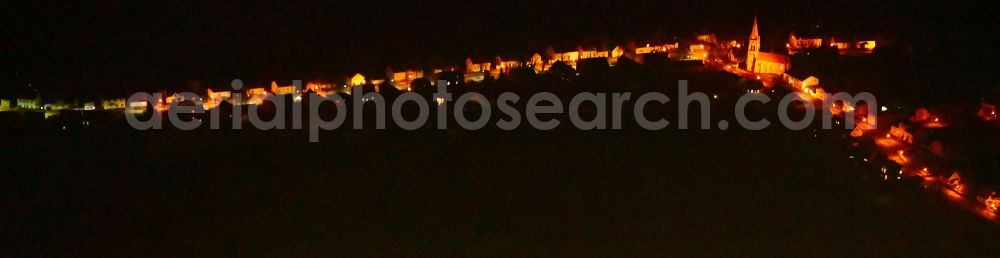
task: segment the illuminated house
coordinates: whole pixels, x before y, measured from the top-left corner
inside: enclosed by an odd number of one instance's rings
[[[1000,206],[1000,195],[996,191],[986,190],[990,193],[982,195],[977,198],[985,205],[988,210],[996,212]]]
[[[576,69],[576,63],[580,58],[580,51],[569,51],[571,52],[557,53],[552,54],[551,59],[549,65],[553,64],[557,62],[562,62]]]
[[[419,70],[407,70],[409,71],[393,72],[392,75],[391,82],[397,89],[402,90],[409,90],[411,84],[413,80],[425,77],[424,76],[424,72]]]
[[[283,86],[279,86],[276,82],[277,81],[272,81],[271,86],[271,92],[272,92],[276,95],[287,95],[300,93],[296,90],[294,85]]]
[[[351,86],[362,86],[366,84],[367,82],[365,77],[359,73],[358,73],[351,77],[349,81]]]
[[[41,101],[40,96],[38,96],[34,99],[30,99],[20,98],[16,99],[16,101],[18,108],[23,109],[28,109],[32,110],[41,108]]]
[[[11,102],[8,100],[0,100],[0,111],[6,111],[11,109]]]
[[[207,95],[208,99],[203,102],[203,106],[208,109],[218,106],[223,101],[231,102],[231,91],[225,91],[217,92],[213,91],[209,88],[207,91]]]
[[[489,62],[473,62],[471,58],[467,58],[465,62],[466,62],[466,73],[487,72],[491,70],[492,66],[493,65]]]
[[[116,109],[124,109],[126,105],[126,99],[122,98],[118,99],[104,100],[101,103],[103,109],[107,110]]]
[[[650,44],[646,44],[646,46],[637,48],[636,49],[635,53],[639,55],[644,54],[646,54],[654,52],[654,47],[651,47]]]
[[[591,49],[587,50],[582,50],[578,51],[580,52],[579,59],[600,58],[607,58],[608,56],[608,52],[606,51],[598,51],[595,49]]]
[[[653,52],[668,52],[679,48],[679,43],[675,43],[671,44],[666,44],[658,46],[654,46]]]
[[[251,88],[246,90],[245,89],[246,99],[246,104],[252,104],[257,105],[262,104],[264,99],[267,98],[268,94],[265,88]]]
[[[694,60],[702,60],[707,59],[708,55],[708,48],[706,45],[702,44],[697,44],[689,46],[688,54],[687,54],[685,59]]]
[[[782,74],[783,78],[787,84],[793,87],[804,91],[808,88],[814,88],[819,86],[819,78],[812,76],[807,76],[801,73],[797,73],[793,71],[793,72]],[[796,77],[806,77],[806,79],[799,79]]]
[[[964,182],[959,173],[956,171],[948,177],[945,181],[946,185],[947,185],[952,189],[956,191],[956,192],[963,193],[963,188]]]
[[[325,96],[328,93],[335,91],[335,88],[333,84],[329,84],[310,82],[306,84],[305,88],[312,92]]]
[[[608,59],[609,63],[613,64],[617,62],[619,58],[625,54],[625,50],[620,46],[616,46],[613,50],[610,51],[610,55]]]
[[[127,112],[134,113],[140,113],[144,112],[149,104],[146,100],[142,100],[140,101],[135,101],[128,103],[128,109],[126,109]]]
[[[486,76],[491,76],[495,78],[500,74],[498,69],[495,74],[491,62],[474,62],[471,58],[467,58],[465,62],[466,64],[466,70],[463,81],[466,82],[479,82],[484,80]]]
[[[786,70],[790,68],[790,62],[787,56],[779,54],[763,52],[760,52],[760,38],[758,32],[757,20],[755,16],[751,34],[749,38],[748,47],[748,51],[746,61],[746,67],[748,71],[760,74],[783,74]]]
[[[858,41],[855,46],[857,47],[855,48],[871,53],[869,52],[873,51],[876,46],[876,42],[873,40],[867,40],[863,41]]]
[[[521,62],[514,60],[503,60],[500,56],[496,57],[496,61],[497,65],[495,71],[500,72],[508,72],[513,69],[521,66]]]
[[[846,42],[839,42],[833,37],[831,37],[829,41],[829,45],[830,47],[834,47],[841,51],[844,51],[849,49],[850,48],[850,44]]]
[[[45,110],[56,111],[61,110],[65,110],[70,108],[70,105],[62,102],[63,101],[58,101],[55,103],[44,104],[41,108]]]
[[[530,59],[528,63],[533,67],[536,73],[541,72],[547,69],[547,68],[543,59],[540,54],[536,53],[530,58]]]
[[[802,50],[819,48],[823,46],[823,42],[821,38],[797,38],[794,33],[790,33],[787,45],[789,52],[793,54]]]
[[[217,92],[213,91],[209,88],[207,91],[209,99],[213,101],[218,101],[227,100],[231,99],[231,92],[229,91],[221,91]]]

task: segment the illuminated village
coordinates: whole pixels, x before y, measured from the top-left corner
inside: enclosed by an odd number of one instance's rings
[[[851,35],[798,35],[803,33],[789,32],[783,48],[765,48],[761,44],[776,45],[781,43],[763,42],[760,28],[769,25],[767,20],[754,17],[746,22],[747,38],[721,39],[712,33],[694,34],[690,37],[672,42],[625,43],[608,47],[579,46],[574,49],[540,49],[525,59],[497,56],[491,58],[469,57],[463,63],[428,69],[423,68],[389,67],[384,74],[356,74],[338,81],[305,81],[299,89],[288,80],[274,80],[268,85],[246,85],[240,90],[233,90],[227,85],[215,85],[195,94],[203,94],[197,99],[184,99],[179,93],[147,88],[150,92],[162,93],[162,99],[128,102],[125,97],[76,101],[47,99],[38,94],[0,99],[0,111],[5,113],[38,116],[45,120],[56,120],[63,116],[88,112],[139,113],[168,111],[172,105],[193,105],[198,102],[207,110],[219,108],[223,105],[240,106],[260,105],[274,97],[285,97],[299,102],[307,95],[351,94],[353,87],[362,87],[365,91],[384,92],[420,91],[441,82],[453,88],[473,87],[488,81],[501,80],[512,73],[529,71],[533,74],[543,74],[568,67],[575,72],[583,62],[606,62],[611,68],[623,62],[645,63],[647,59],[659,58],[686,64],[696,64],[701,69],[721,71],[762,86],[740,90],[741,94],[767,94],[780,90],[790,91],[807,100],[815,102],[820,109],[826,93],[845,91],[843,85],[828,82],[831,78],[815,74],[815,70],[802,70],[793,61],[816,56],[835,56],[854,57],[877,55],[885,42],[872,38],[856,38]],[[839,143],[847,151],[841,156],[867,173],[878,184],[902,184],[943,195],[958,209],[967,211],[994,222],[1000,222],[1000,181],[995,180],[1000,174],[997,168],[977,165],[976,154],[988,155],[1000,123],[996,112],[999,99],[984,98],[973,110],[907,103],[901,104],[893,98],[878,96],[880,101],[876,110],[839,103],[832,104],[829,111],[840,120],[834,121],[839,126],[848,113],[852,113],[857,127],[849,132]],[[977,133],[991,134],[978,143],[959,140],[956,135]],[[69,127],[89,127],[91,122],[85,120]],[[878,113],[878,121],[869,121],[869,112]],[[857,93],[857,88],[848,88],[851,94]]]
[[[241,91],[231,91],[221,87],[207,89],[201,102],[205,109],[215,108],[225,101],[235,105],[258,105],[271,96],[291,95],[293,100],[300,101],[303,94],[313,93],[324,95],[340,93],[349,94],[352,87],[370,86],[377,92],[382,87],[392,87],[401,91],[412,91],[412,82],[425,78],[432,85],[440,80],[456,86],[480,82],[488,78],[495,79],[516,69],[526,68],[536,73],[546,73],[555,64],[564,64],[576,70],[578,61],[603,59],[613,66],[621,59],[629,59],[641,64],[646,56],[664,55],[673,60],[698,61],[711,68],[724,70],[740,76],[761,81],[767,87],[786,87],[802,93],[803,98],[821,100],[825,92],[819,78],[807,75],[794,75],[787,73],[793,66],[789,56],[807,54],[812,50],[827,48],[834,49],[841,55],[867,55],[876,50],[877,42],[873,40],[839,41],[832,36],[825,38],[805,38],[789,33],[786,49],[787,54],[762,51],[757,21],[755,17],[747,40],[718,40],[714,34],[697,34],[691,42],[616,46],[612,49],[601,49],[582,47],[569,51],[557,51],[550,47],[542,53],[535,53],[527,60],[517,60],[500,57],[486,60],[466,59],[464,65],[436,68],[429,71],[388,69],[385,75],[371,75],[357,74],[340,82],[307,82],[300,91],[292,85],[284,85],[274,81],[267,87],[249,87]],[[946,194],[958,196],[956,202],[974,202],[973,206],[981,206],[984,214],[993,219],[1000,203],[1000,185],[969,187],[961,172],[951,168],[946,164],[926,164],[909,151],[926,147],[940,154],[941,143],[935,140],[931,146],[918,145],[913,134],[949,126],[947,121],[924,108],[919,108],[906,123],[881,125],[876,129],[869,129],[876,121],[867,121],[866,110],[857,110],[853,107],[835,105],[831,111],[836,115],[852,111],[856,112],[858,128],[850,134],[855,138],[873,141],[879,149],[887,155],[891,161],[880,168],[884,180],[898,180],[911,177],[923,178],[927,184],[943,184]],[[126,98],[121,98],[71,104],[63,101],[45,102],[39,96],[35,98],[0,99],[0,111],[42,113],[46,119],[64,112],[77,111],[114,110],[140,113],[147,109],[148,101],[126,102]],[[997,121],[996,107],[994,103],[984,101],[975,115],[984,121],[996,125]],[[154,109],[161,112],[169,109],[171,103],[188,101],[178,95],[164,92],[165,98],[155,101]],[[439,77],[444,73],[461,73],[461,80]],[[850,159],[861,159],[865,162],[875,162],[865,157],[852,155]],[[242,95],[241,102],[233,102],[236,94]],[[886,106],[882,106],[880,112],[892,112]],[[759,88],[747,93],[761,93]]]

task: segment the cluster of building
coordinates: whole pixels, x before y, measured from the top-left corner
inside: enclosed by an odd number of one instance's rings
[[[201,101],[206,108],[214,108],[224,101],[236,105],[259,104],[267,97],[273,95],[292,95],[294,100],[300,100],[303,93],[312,92],[323,95],[340,92],[349,93],[351,87],[372,85],[377,92],[383,87],[390,86],[402,91],[410,91],[415,80],[425,78],[433,85],[444,72],[460,75],[447,78],[449,84],[479,82],[489,78],[497,78],[516,69],[524,69],[540,73],[547,72],[554,64],[561,63],[576,69],[579,61],[591,59],[603,59],[614,67],[623,57],[642,64],[645,55],[664,55],[672,59],[724,63],[739,63],[745,66],[733,68],[746,73],[773,78],[780,78],[792,85],[803,88],[816,88],[810,91],[820,93],[818,78],[810,77],[801,79],[785,73],[792,65],[786,54],[761,52],[756,17],[753,26],[746,46],[736,40],[721,42],[712,33],[696,35],[693,41],[686,42],[683,48],[680,42],[654,44],[618,46],[608,49],[581,46],[569,51],[559,52],[549,46],[543,54],[535,53],[525,60],[497,57],[484,60],[469,58],[465,60],[464,67],[442,67],[429,70],[415,69],[395,71],[388,69],[384,77],[367,77],[360,73],[345,79],[343,83],[332,83],[310,82],[298,89],[292,85],[280,85],[275,81],[268,87],[245,88],[240,92],[207,90],[206,94],[196,99],[185,99],[182,95],[163,93],[161,99],[127,102],[125,98],[108,99],[97,102],[88,102],[81,105],[71,105],[60,102],[44,104],[39,97],[31,99],[0,100],[0,111],[11,110],[57,111],[66,109],[83,110],[127,110],[136,111],[145,110],[151,102],[157,110],[167,109],[173,101]],[[870,53],[875,45],[875,41],[859,41],[852,44],[835,41],[832,37],[826,42],[818,38],[796,38],[792,33],[786,45],[790,54],[812,48],[818,48],[826,45],[846,50],[859,48]],[[739,57],[746,47],[746,58]],[[240,98],[233,97],[242,94]]]

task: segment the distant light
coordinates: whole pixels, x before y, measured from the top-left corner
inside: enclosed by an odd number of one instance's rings
[[[886,111],[889,109],[885,106],[882,106],[881,109],[881,111],[885,112]]]
[[[712,95],[713,99],[718,99],[718,95],[716,94],[714,94]]]

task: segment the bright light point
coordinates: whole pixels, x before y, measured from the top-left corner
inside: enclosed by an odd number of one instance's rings
[[[885,112],[886,111],[889,109],[885,106],[882,106],[881,109],[881,111]]]

